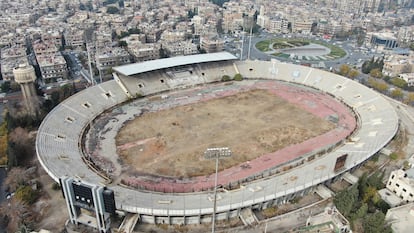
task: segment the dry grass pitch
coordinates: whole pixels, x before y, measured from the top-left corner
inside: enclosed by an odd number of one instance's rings
[[[335,126],[331,123],[313,115],[277,96],[265,90],[252,90],[233,95],[152,113],[145,113],[124,125],[118,134],[116,140],[118,151],[124,165],[128,165],[129,171],[158,176],[177,177],[191,177],[212,174],[214,170],[214,161],[207,161],[202,157],[205,150],[210,147],[229,147],[233,152],[233,157],[220,160],[220,169],[228,168],[253,159],[259,156],[276,151],[289,145],[299,143],[332,130]]]

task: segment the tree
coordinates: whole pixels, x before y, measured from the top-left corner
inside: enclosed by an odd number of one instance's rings
[[[380,69],[379,68],[375,68],[373,69],[372,69],[369,73],[371,77],[378,78],[382,78],[382,73]]]
[[[347,76],[351,69],[348,65],[344,64],[342,64],[339,69],[339,74],[345,76]]]
[[[9,165],[13,165],[14,166],[19,165],[23,165],[24,164],[31,159],[34,153],[33,149],[34,147],[34,143],[32,139],[29,135],[29,134],[28,130],[21,127],[16,128],[10,132],[9,136],[7,152],[8,156],[8,160],[10,161]]]
[[[411,93],[408,93],[404,101],[406,104],[413,104],[414,102],[414,93],[410,92]]]
[[[409,47],[413,52],[414,50],[414,43],[411,43]],[[414,15],[413,16],[414,18]]]
[[[122,41],[118,41],[118,46],[123,47],[127,47],[128,45],[126,41],[120,40]]]
[[[160,58],[166,58],[170,57],[169,51],[166,49],[164,49],[161,45],[161,48],[159,50],[159,54]]]
[[[0,87],[1,92],[7,92],[11,90],[11,86],[10,81],[3,81],[3,82]]]
[[[370,86],[376,90],[380,92],[384,93],[388,90],[389,86],[385,83],[380,81],[375,81],[377,80],[371,78],[367,80],[369,81],[368,82],[369,86]]]
[[[188,10],[187,14],[187,18],[190,19],[192,19],[196,14],[197,16],[197,10],[195,7],[192,11],[191,9],[189,10]]]
[[[385,227],[385,215],[381,211],[377,211],[376,213],[368,215],[364,218],[363,226],[364,228],[364,232],[367,233],[392,233],[392,229],[391,231],[390,227]]]
[[[344,190],[338,193],[334,198],[334,203],[337,208],[344,216],[348,217],[353,209],[355,205],[358,200],[359,194],[357,185],[355,185],[348,189],[349,190]]]
[[[378,91],[383,93],[389,89],[389,86],[385,83],[379,82],[376,87],[376,88]]]
[[[381,59],[379,58],[375,59],[373,56],[370,61],[365,61],[362,65],[361,69],[363,73],[367,74],[371,72],[371,70],[375,69],[379,69],[380,73],[381,72],[383,68],[384,62],[382,58]]]
[[[107,13],[110,14],[115,14],[119,13],[119,9],[117,7],[113,6],[108,6],[107,9]]]
[[[19,167],[13,167],[8,171],[8,175],[6,177],[4,181],[4,187],[9,189],[10,192],[15,192],[19,186],[24,185],[29,180],[29,176],[28,175],[24,170],[23,168]]]
[[[374,198],[377,194],[377,191],[375,187],[369,186],[364,190],[364,196],[363,194],[362,200],[365,204],[366,203],[370,200],[374,200]],[[376,203],[375,201],[374,204]]]
[[[351,215],[351,219],[354,220],[364,217],[367,213],[368,209],[368,205],[365,203],[363,203],[359,209]]]
[[[0,165],[7,165],[7,153],[8,135],[8,130],[7,121],[3,121],[3,122],[0,126]]]
[[[230,1],[228,0],[211,0],[211,2],[221,7],[222,7],[224,3]]]
[[[236,81],[242,81],[243,80],[243,76],[239,73],[235,74],[235,75],[233,79]]]
[[[355,69],[350,69],[352,70],[348,73],[348,77],[352,79],[356,78],[359,74],[359,72]]]
[[[7,219],[7,232],[17,232],[18,228],[22,225],[31,225],[38,220],[36,217],[40,216],[34,212],[30,206],[24,203],[16,198],[12,198],[9,202],[3,202],[2,206],[0,206],[0,216]]]
[[[400,90],[402,89],[396,88],[392,90],[390,94],[391,96],[392,97],[398,99],[402,99],[403,95],[403,92]]]
[[[34,203],[38,198],[40,193],[35,190],[33,190],[31,186],[27,185],[21,185],[23,186],[19,186],[15,193],[15,198],[16,198],[26,204],[30,205]]]
[[[230,81],[231,80],[230,76],[226,75],[223,75],[221,81],[226,82],[226,81]]]
[[[407,88],[407,86],[408,86],[406,81],[400,78],[396,77],[396,78],[391,79],[391,82],[393,85],[403,89]]]

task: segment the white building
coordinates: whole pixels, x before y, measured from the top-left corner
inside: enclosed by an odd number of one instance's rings
[[[413,232],[414,226],[414,203],[409,203],[409,204],[389,209],[387,212],[385,219],[387,223],[390,223],[393,232],[404,233],[409,233]]]
[[[406,202],[410,202],[414,201],[414,168],[411,168],[405,171],[401,169],[399,170],[392,171],[386,185],[386,188],[393,192],[398,196],[404,201]]]
[[[399,74],[399,77],[405,81],[409,87],[414,86],[414,73],[405,73],[403,74]]]

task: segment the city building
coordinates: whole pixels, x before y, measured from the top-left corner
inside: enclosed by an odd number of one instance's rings
[[[411,87],[414,86],[414,73],[405,73],[403,74],[399,74],[398,77],[404,80],[407,84],[407,86]]]
[[[376,33],[370,32],[372,33],[367,33],[366,38],[366,43],[368,46],[375,47],[380,47],[383,49],[392,49],[398,47],[398,43],[397,39],[394,35],[393,33],[387,32],[380,32]]]
[[[163,44],[163,48],[168,50],[169,54],[169,55],[174,56],[186,55],[197,54],[198,52],[197,45],[188,40],[187,41],[183,41],[172,43]]]
[[[37,62],[38,62],[41,73],[42,79],[44,83],[51,83],[63,80],[68,78],[68,71],[66,62],[62,55],[60,53],[57,53],[48,55],[41,56],[37,56]]]
[[[393,232],[404,233],[410,233],[413,231],[414,227],[414,203],[410,203],[405,205],[388,209],[387,213],[385,217],[385,221],[390,224],[391,224],[391,228]]]
[[[202,37],[201,38],[201,48],[205,50],[208,53],[218,52],[223,51],[224,44],[224,40],[222,40],[218,38],[210,38],[206,36]]]
[[[0,62],[1,70],[1,75],[4,81],[5,80],[14,80],[14,78],[13,69],[21,64],[24,64],[28,62],[26,54],[26,48],[21,46],[13,46],[13,47],[1,49],[1,58]]]
[[[411,168],[405,171],[401,169],[393,171],[391,173],[386,185],[386,188],[393,192],[403,200],[401,201],[409,202],[413,202],[414,200],[414,168]]]
[[[311,20],[303,19],[295,19],[292,23],[292,31],[293,33],[297,33],[310,34],[311,32],[313,22]]]
[[[82,49],[85,43],[84,36],[84,31],[82,30],[74,30],[73,29],[65,31],[64,36],[65,46],[70,47],[75,50],[77,50]]]
[[[101,49],[96,52],[95,59],[96,64],[97,68],[101,74],[104,74],[112,67],[131,63],[131,57],[129,53],[124,48],[118,47],[111,47],[113,48],[109,48]]]
[[[398,42],[398,43],[408,45],[414,41],[414,25],[410,25],[412,26],[406,26],[400,27],[397,34]]]
[[[135,43],[128,44],[128,50],[129,52],[133,57],[135,61],[145,61],[152,60],[160,58],[160,48],[161,48],[160,44],[154,43],[141,43],[138,41],[139,42]]]
[[[383,74],[392,77],[394,77],[404,73],[409,73],[414,72],[414,61],[412,57],[413,56],[397,55],[391,55],[389,56],[388,56],[384,59],[384,63],[383,70],[382,69]]]

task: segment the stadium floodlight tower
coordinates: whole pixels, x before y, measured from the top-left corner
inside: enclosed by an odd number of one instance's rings
[[[222,147],[220,148],[208,148],[204,153],[204,157],[207,159],[214,159],[216,160],[215,167],[215,174],[214,193],[214,202],[212,220],[212,233],[216,232],[215,231],[216,208],[217,204],[216,202],[217,198],[217,188],[218,168],[218,160],[221,158],[231,157],[232,153],[230,149],[227,147]]]

